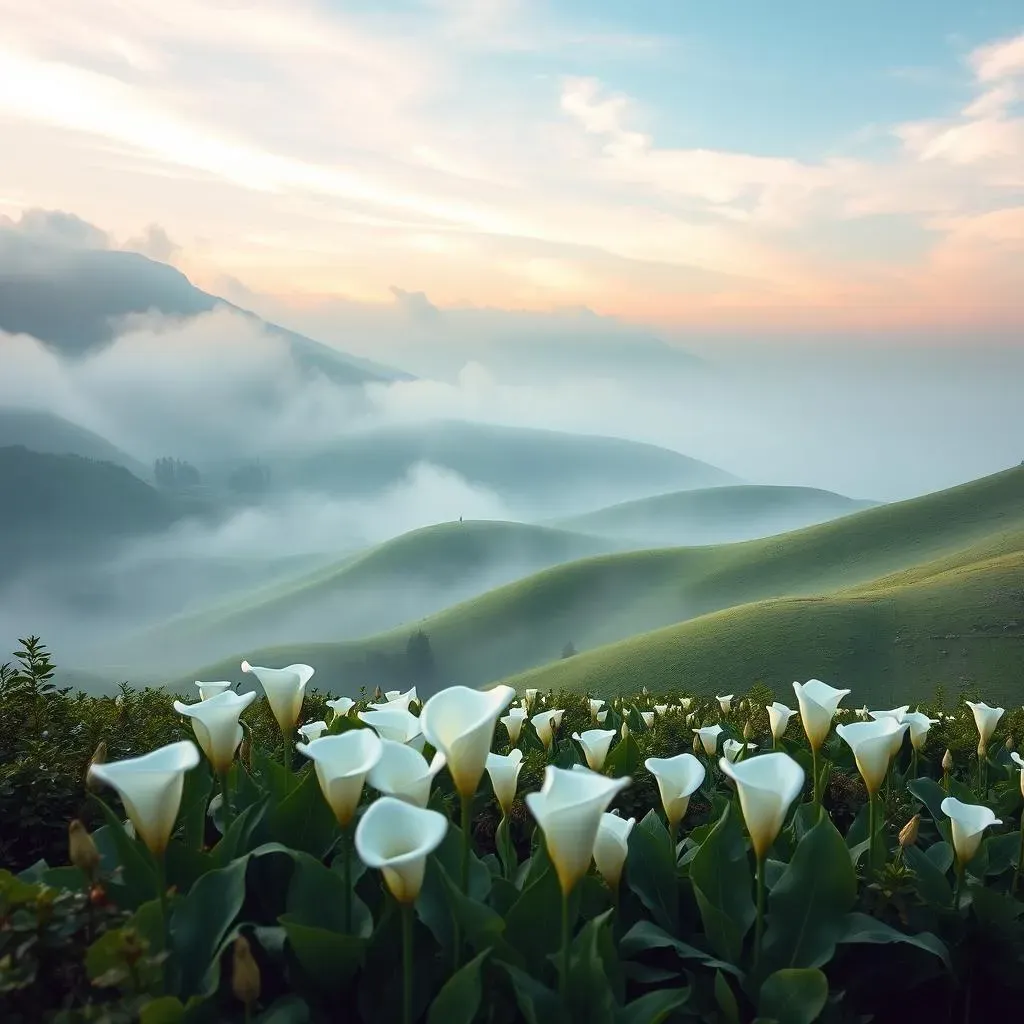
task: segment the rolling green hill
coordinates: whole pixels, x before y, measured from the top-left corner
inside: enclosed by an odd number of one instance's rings
[[[771,535],[826,521],[873,506],[875,502],[853,499],[828,491],[805,487],[758,485],[736,485],[675,492],[618,504],[588,513],[559,520],[555,524],[568,529],[630,539],[647,546],[726,543]]]
[[[387,673],[405,671],[401,659],[410,630],[421,627],[430,638],[441,682],[479,685],[553,661],[568,641],[582,651],[664,627],[703,629],[709,621],[740,621],[748,613],[737,606],[754,604],[753,623],[778,624],[771,643],[795,649],[803,634],[788,642],[785,611],[833,608],[831,620],[847,644],[850,665],[861,651],[875,650],[878,608],[892,607],[892,629],[898,628],[903,609],[933,608],[936,623],[944,617],[943,596],[955,594],[958,580],[971,579],[972,587],[963,589],[964,616],[995,575],[1009,586],[1024,533],[1024,468],[1018,468],[933,495],[863,511],[832,522],[762,540],[713,547],[664,549],[593,557],[551,568],[430,616],[415,624],[357,641],[264,648],[248,654],[250,661],[274,665],[302,659],[319,668],[324,685],[346,689],[388,682]],[[551,677],[601,662],[601,656],[550,666]],[[200,671],[199,678],[236,671],[241,655]],[[1015,598],[1007,596],[996,603],[1009,618]],[[729,679],[728,662],[720,659],[719,681]],[[825,665],[804,672],[824,674],[830,666]],[[987,628],[980,604],[977,624]],[[801,674],[795,663],[788,676]]]
[[[21,446],[35,452],[59,455],[75,455],[88,459],[109,462],[122,466],[139,476],[147,469],[126,453],[99,435],[50,412],[17,408],[0,408],[0,447]]]

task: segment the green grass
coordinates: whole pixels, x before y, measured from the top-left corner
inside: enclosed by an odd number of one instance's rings
[[[846,644],[846,660],[834,664],[845,670],[860,662],[868,669],[881,657],[877,631],[888,607],[892,629],[900,628],[902,614],[928,598],[938,623],[946,613],[941,603],[956,596],[952,581],[970,578],[976,585],[964,591],[979,601],[988,577],[1024,548],[1024,469],[1016,469],[914,500],[874,508],[827,523],[767,539],[729,545],[655,550],[594,557],[556,566],[399,628],[358,641],[269,647],[249,653],[249,661],[275,665],[305,659],[342,691],[366,680],[366,658],[399,653],[414,627],[428,632],[444,682],[478,685],[551,663],[569,640],[583,651],[669,626],[700,631],[720,616],[738,615],[737,638],[772,629],[771,645],[794,659],[784,675],[826,674],[833,663],[818,664],[819,654],[792,625],[806,611],[816,607]],[[735,643],[720,639],[714,686],[729,686],[734,670],[767,679],[770,667],[757,661],[759,655],[736,652],[735,667],[723,656]],[[545,669],[554,675],[589,665],[596,671],[605,655],[596,653]],[[236,671],[241,654],[200,671],[199,679]],[[1012,601],[1008,597],[999,606],[1012,622]]]

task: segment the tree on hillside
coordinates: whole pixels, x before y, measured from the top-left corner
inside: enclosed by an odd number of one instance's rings
[[[578,653],[572,641],[568,641],[563,648],[561,654],[561,658],[564,659],[570,658]]]
[[[154,477],[158,486],[170,489],[178,489],[198,486],[202,480],[200,474],[195,466],[183,460],[171,457],[163,457],[155,460],[154,467]]]
[[[270,481],[270,468],[258,462],[252,463],[241,466],[232,471],[227,480],[228,487],[237,494],[252,497],[259,496],[265,493],[269,487]]]
[[[406,658],[411,679],[414,684],[433,679],[435,669],[435,665],[433,653],[428,635],[422,630],[418,630],[409,636],[406,647]]]

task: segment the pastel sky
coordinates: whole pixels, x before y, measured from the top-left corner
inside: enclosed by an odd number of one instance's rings
[[[687,0],[381,0],[356,4],[331,0],[0,0],[0,214],[12,217],[33,206],[69,210],[160,258],[168,258],[211,289],[228,278],[297,307],[331,297],[390,303],[393,288],[425,292],[437,306],[576,307],[659,324],[832,328],[920,327],[1017,328],[1024,324],[1024,25],[1020,0],[867,0],[846,4],[801,0],[694,3]]]

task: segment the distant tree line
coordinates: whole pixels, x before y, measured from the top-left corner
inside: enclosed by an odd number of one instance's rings
[[[196,467],[186,461],[171,457],[163,457],[155,460],[154,467],[154,477],[157,485],[164,488],[177,490],[198,486],[201,482],[201,475]]]
[[[382,690],[398,688],[406,689],[412,686],[430,686],[436,679],[437,669],[429,636],[422,630],[417,630],[410,635],[404,648],[392,653],[381,651],[370,652],[362,659],[343,666],[340,673],[342,677],[366,688],[371,693],[379,686]]]

